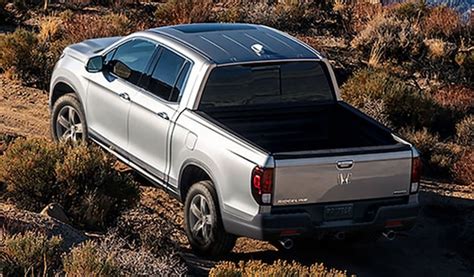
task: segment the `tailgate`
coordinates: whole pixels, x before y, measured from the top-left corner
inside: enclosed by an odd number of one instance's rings
[[[412,153],[410,149],[402,151],[366,154],[346,155],[306,158],[288,158],[275,160],[274,192],[273,205],[290,205],[358,200],[380,198],[407,195],[409,191],[411,173]]]

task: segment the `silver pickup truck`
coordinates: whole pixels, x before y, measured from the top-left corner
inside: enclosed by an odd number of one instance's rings
[[[198,254],[219,255],[232,250],[238,235],[278,243],[288,250],[294,243],[326,235],[343,239],[345,234],[374,232],[393,239],[396,231],[411,228],[416,218],[419,206],[417,197],[420,177],[420,158],[415,148],[382,125],[342,101],[333,72],[327,60],[311,47],[284,33],[265,26],[245,24],[214,24],[208,23],[156,28],[122,37],[92,39],[66,47],[55,68],[50,86],[51,130],[55,140],[93,141],[115,155],[153,183],[163,188],[184,203],[185,229],[192,247]]]

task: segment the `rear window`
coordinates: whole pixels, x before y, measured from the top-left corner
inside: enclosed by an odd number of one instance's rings
[[[300,61],[275,64],[264,64],[238,65],[218,67],[211,72],[201,98],[200,109],[208,107],[236,106],[257,104],[305,102],[321,102],[334,101],[334,95],[325,65],[320,62],[314,61]]]

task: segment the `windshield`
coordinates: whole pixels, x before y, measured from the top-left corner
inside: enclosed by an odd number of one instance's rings
[[[257,104],[265,104],[272,103],[279,104],[299,102],[321,102],[334,101],[335,99],[331,84],[324,63],[317,61],[299,61],[274,64],[260,64],[238,65],[219,67],[215,68],[211,73],[209,77],[201,99],[199,108],[231,106],[237,106]]]

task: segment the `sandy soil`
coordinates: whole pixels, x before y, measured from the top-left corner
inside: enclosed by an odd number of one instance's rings
[[[47,92],[32,88],[25,87],[5,78],[4,76],[0,76],[0,132],[9,133],[31,137],[49,137],[49,120],[48,99]]]
[[[432,182],[424,185],[424,190],[420,195],[422,209],[418,222],[412,231],[399,234],[395,241],[374,238],[371,242],[351,244],[332,241],[308,247],[306,250],[290,255],[279,252],[268,243],[244,238],[240,238],[232,253],[222,259],[234,261],[260,259],[269,262],[278,259],[295,260],[305,264],[321,262],[330,267],[348,270],[348,273],[363,276],[474,276],[474,203],[472,191],[466,192],[464,187],[459,187],[453,194],[451,185],[439,185]],[[49,119],[47,103],[47,92],[18,85],[0,75],[0,133],[10,132],[30,137],[40,137],[49,138]],[[182,226],[183,222],[182,205],[158,188],[144,186],[141,203],[173,223],[177,227],[173,237],[182,247],[182,254],[189,266],[192,274],[203,275],[218,261],[202,257],[196,257],[189,248]]]

